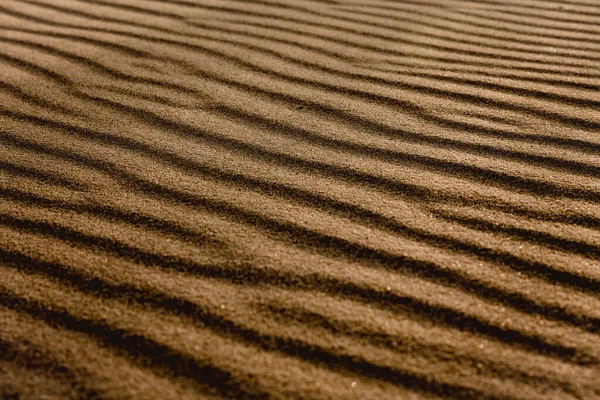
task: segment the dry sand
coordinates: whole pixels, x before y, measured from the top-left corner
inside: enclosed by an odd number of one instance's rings
[[[429,398],[520,399],[598,399],[600,389],[600,2],[591,0],[1,0],[0,5],[0,397],[8,399],[194,399],[198,398],[413,399]]]

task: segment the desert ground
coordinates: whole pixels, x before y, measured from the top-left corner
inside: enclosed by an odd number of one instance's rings
[[[600,0],[1,0],[0,5],[0,399],[600,399]]]

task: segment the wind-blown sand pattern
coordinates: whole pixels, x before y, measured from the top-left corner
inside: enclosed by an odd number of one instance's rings
[[[408,399],[435,398],[515,399],[595,399],[600,391],[600,2],[589,0],[4,0],[0,1],[0,398],[190,399],[203,398]]]

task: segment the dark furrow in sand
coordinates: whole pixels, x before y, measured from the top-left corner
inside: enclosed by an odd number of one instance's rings
[[[345,34],[352,34],[360,36],[364,36],[382,40],[390,41],[389,36],[381,34],[370,33],[364,30],[358,30],[331,24],[318,23],[308,19],[284,17],[268,13],[244,11],[229,7],[222,7],[197,5],[208,10],[221,11],[228,13],[247,15],[301,24],[317,28],[325,28]],[[461,54],[467,56],[472,56],[509,61],[527,61],[528,59],[499,53],[471,50],[466,50],[461,48],[447,47],[431,43],[426,43],[421,41],[408,39],[404,37],[395,37],[393,43],[402,42],[421,47],[429,48],[446,52],[450,51],[455,54]],[[17,0],[42,7],[48,7],[65,13],[108,22],[125,22],[122,20],[102,17],[68,8],[54,6],[34,0]],[[555,61],[548,61],[541,59],[533,59],[529,61],[537,63],[545,65],[564,66],[577,66],[579,63],[566,63]],[[369,49],[382,53],[387,53],[393,55],[399,53],[393,50],[387,50],[373,46]],[[306,12],[320,16],[319,13],[312,10],[302,9]],[[106,2],[102,2],[108,6],[114,6],[114,3]],[[166,17],[173,18],[170,14],[165,14]],[[349,20],[350,23],[356,23],[356,21]],[[344,20],[340,16],[335,18]],[[101,0],[93,0],[97,2]]]
[[[379,265],[397,272],[402,272],[460,288],[475,294],[480,294],[506,303],[517,308],[526,309],[530,307],[539,308],[535,304],[516,294],[507,294],[487,286],[482,292],[481,283],[463,278],[444,269],[431,264],[426,265],[419,262],[361,246],[332,236],[324,236],[316,232],[312,232],[304,228],[266,218],[257,214],[239,209],[235,210],[223,203],[216,203],[210,199],[196,197],[155,185],[130,175],[123,176],[131,182],[138,182],[134,185],[148,194],[161,196],[163,192],[167,199],[177,199],[179,202],[211,211],[235,221],[244,222],[264,230],[280,240],[287,238],[290,242],[317,250],[321,249],[325,254],[338,257],[344,254],[351,260],[362,261],[369,265],[375,262]],[[590,320],[584,321],[567,316],[558,308],[542,306],[541,313],[588,327],[596,332],[595,323]],[[93,246],[94,241],[87,240],[87,246]],[[573,281],[574,277],[570,277],[568,281]],[[591,288],[598,285],[592,284]],[[578,285],[579,290],[583,288]]]
[[[569,41],[579,43],[600,44],[600,39],[587,38],[575,36],[571,37],[566,34],[572,32],[565,30],[563,35],[556,35],[548,33],[538,33],[521,27],[503,26],[502,29],[483,23],[478,20],[474,20],[458,17],[449,13],[442,15],[436,13],[435,10],[416,10],[413,8],[398,8],[398,7],[369,4],[370,5],[356,5],[337,8],[353,14],[377,17],[399,21],[408,21],[425,26],[446,29],[453,32],[464,34],[477,34],[487,38],[505,41],[511,43],[519,43],[527,45],[538,45],[541,43],[526,37],[532,37],[544,39],[548,39],[549,44],[552,40]],[[462,29],[448,27],[444,22],[461,25]],[[566,44],[558,43],[560,44],[553,43],[559,48],[566,49],[570,49]],[[473,32],[469,30],[471,28],[484,29],[483,33],[479,30]],[[506,36],[507,31],[515,36]],[[596,50],[596,47],[589,47],[588,50]],[[493,30],[489,33],[485,33],[485,30]],[[433,23],[439,19],[440,23]],[[396,14],[402,14],[401,18]],[[390,11],[395,13],[390,15]],[[427,19],[423,22],[423,17]]]
[[[303,104],[311,109],[322,110],[330,114],[337,112],[346,122],[352,118],[357,121],[359,121],[358,126],[362,129],[366,128],[378,132],[383,132],[390,131],[392,136],[397,138],[402,137],[403,139],[427,141],[432,144],[435,141],[448,145],[451,141],[447,139],[436,138],[410,133],[393,130],[383,126],[374,124],[364,120],[359,120],[349,115],[330,108],[323,110],[323,106],[306,103],[299,99],[288,96],[277,95],[271,92],[266,92],[256,87],[238,84],[236,82],[224,80],[214,76],[202,73],[203,78],[209,78],[216,82],[223,83],[247,90],[253,93],[261,92],[280,101],[286,98],[293,104]],[[569,168],[568,164],[561,160],[552,161],[546,157],[533,157],[532,161],[537,165],[541,164],[543,165],[556,166],[560,165],[561,168],[566,168],[571,172],[579,171],[581,174],[585,169],[594,168],[590,166],[578,166],[574,168]],[[131,78],[121,73],[116,72],[101,65],[94,64],[94,67],[103,71],[114,77],[126,79],[132,79],[135,81],[144,81],[144,83],[157,84],[161,84],[159,82],[135,77]],[[509,153],[503,150],[494,148],[489,148],[486,155],[498,155],[509,156],[513,154],[522,161],[525,161],[532,156],[526,158],[518,153]],[[380,96],[370,95],[367,99],[390,102],[395,106],[400,105],[398,101]],[[461,143],[455,143],[464,150],[468,147],[478,152],[484,149],[480,146],[468,145]],[[335,90],[334,85],[324,85],[320,83],[306,82],[307,85],[318,86],[331,90]],[[193,90],[183,88],[184,91],[196,94]],[[172,85],[168,87],[182,89],[182,86]],[[357,95],[364,97],[366,94],[358,92]],[[68,53],[62,52],[58,54],[64,55]],[[411,110],[414,112],[415,108],[411,106]],[[451,124],[447,120],[444,124]],[[594,174],[594,170],[590,170],[590,173]],[[589,150],[590,144],[587,145]],[[295,82],[299,79],[296,78]],[[400,104],[402,106],[406,105]]]
[[[599,361],[592,356],[575,348],[549,342],[538,336],[498,326],[451,308],[426,303],[419,299],[399,295],[318,275],[291,275],[263,268],[247,265],[234,269],[218,265],[201,265],[174,259],[170,264],[160,263],[160,267],[245,285],[275,285],[297,290],[321,291],[332,295],[346,297],[355,301],[372,304],[418,320],[422,320],[451,328],[469,331],[482,336],[486,336],[521,349],[583,365],[597,365]],[[207,329],[216,329],[219,334],[236,334],[233,320],[218,322],[212,312],[201,308],[196,304],[161,293],[151,292],[128,285],[115,285],[93,277],[83,275],[59,264],[39,261],[22,254],[0,250],[3,257],[12,260],[8,265],[35,274],[39,274],[57,279],[79,291],[103,297],[134,301],[190,318]],[[260,332],[243,329],[251,336],[250,341],[268,349],[288,348],[293,346],[278,346],[274,348],[268,345],[272,340],[259,339]]]

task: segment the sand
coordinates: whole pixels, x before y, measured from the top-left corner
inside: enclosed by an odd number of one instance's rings
[[[1,0],[0,5],[0,399],[434,399],[600,399],[600,3],[594,0]]]

